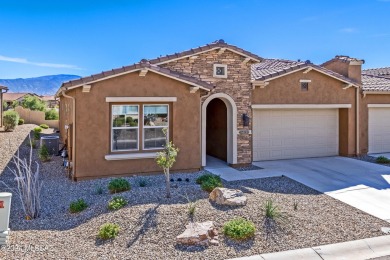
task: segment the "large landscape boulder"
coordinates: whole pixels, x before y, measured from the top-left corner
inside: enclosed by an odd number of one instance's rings
[[[214,245],[219,245],[218,238],[218,232],[214,225],[213,221],[207,221],[199,223],[197,222],[186,225],[186,230],[176,238],[177,243],[187,245],[199,245],[203,246]]]
[[[246,205],[247,199],[247,198],[242,191],[234,189],[230,189],[217,187],[210,193],[209,198],[212,202],[213,201],[218,204],[222,205],[237,206],[241,206]]]

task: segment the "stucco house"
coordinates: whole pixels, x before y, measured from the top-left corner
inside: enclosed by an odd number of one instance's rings
[[[28,95],[35,96],[39,98],[40,99],[41,97],[34,93],[19,93],[21,92],[14,93],[10,92],[12,93],[6,93],[3,95],[3,99],[7,104],[8,107],[13,106],[11,105],[15,102],[19,102],[23,101],[24,97]]]
[[[266,59],[220,40],[210,44],[186,51],[150,60],[143,60],[139,63],[64,83],[55,95],[60,98],[60,131],[62,141],[67,144],[73,179],[77,180],[108,176],[161,173],[153,159],[164,143],[162,128],[168,128],[169,138],[181,149],[173,169],[180,172],[197,170],[207,165],[207,154],[216,157],[235,167],[250,164],[254,161],[341,155],[350,156],[369,152],[368,131],[373,131],[375,137],[382,138],[381,134],[372,130],[368,124],[369,109],[383,107],[385,115],[390,115],[390,94],[390,84],[378,91],[374,83],[362,80],[361,66],[365,61],[345,56],[337,56],[319,66],[307,61],[292,61],[277,59]],[[383,122],[375,122],[375,129],[387,129]],[[383,145],[379,150],[390,151],[390,145]]]

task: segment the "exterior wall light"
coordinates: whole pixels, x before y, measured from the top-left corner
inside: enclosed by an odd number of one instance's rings
[[[243,126],[249,126],[250,118],[245,112],[242,116],[243,124]]]

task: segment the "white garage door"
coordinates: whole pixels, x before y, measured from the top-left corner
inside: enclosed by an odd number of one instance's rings
[[[390,152],[390,108],[369,108],[369,127],[368,131],[369,153],[377,153]]]
[[[253,161],[315,157],[339,155],[339,148],[338,109],[288,109],[256,110],[255,108],[253,123]]]

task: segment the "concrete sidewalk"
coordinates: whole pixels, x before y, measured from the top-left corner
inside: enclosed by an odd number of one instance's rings
[[[237,260],[289,260],[293,259],[308,260],[321,260],[344,259],[363,260],[376,258],[390,255],[390,235],[384,236],[346,242],[301,249],[265,254],[250,256],[251,257],[234,258]]]

